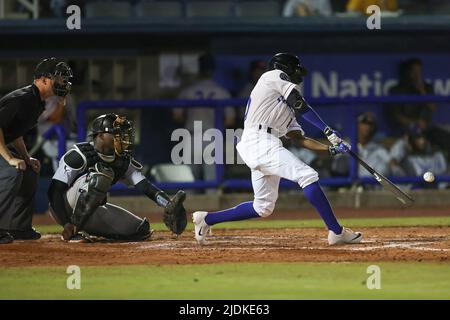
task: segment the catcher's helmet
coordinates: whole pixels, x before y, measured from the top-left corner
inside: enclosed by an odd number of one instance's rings
[[[269,62],[269,70],[277,69],[282,71],[286,73],[289,77],[291,82],[299,84],[303,81],[303,77],[306,76],[307,72],[306,67],[302,66],[299,59],[296,55],[289,53],[278,53],[273,56]]]
[[[111,133],[114,137],[114,146],[116,154],[120,156],[131,153],[134,142],[134,127],[132,121],[128,120],[125,116],[120,116],[114,113],[110,113],[99,116],[95,119],[92,124],[92,131],[91,135],[94,139],[99,133]]]
[[[59,61],[53,57],[46,59],[42,60],[36,67],[34,73],[34,79],[38,79],[44,77],[54,80],[53,91],[58,96],[64,97],[70,92],[72,84],[69,80],[74,76],[71,69],[65,62]]]

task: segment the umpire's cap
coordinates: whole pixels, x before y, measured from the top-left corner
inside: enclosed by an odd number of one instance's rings
[[[63,61],[59,61],[54,57],[50,57],[52,58],[47,58],[38,63],[34,71],[34,78],[37,79],[41,77],[52,78],[57,75],[60,75],[69,78],[73,76],[71,68]]]

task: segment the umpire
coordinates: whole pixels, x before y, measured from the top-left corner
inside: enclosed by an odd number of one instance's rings
[[[21,240],[35,240],[40,238],[40,234],[32,228],[32,217],[34,206],[34,202],[40,165],[39,161],[29,155],[23,139],[24,135],[37,124],[38,117],[44,110],[46,99],[54,95],[64,97],[68,94],[71,88],[70,78],[73,76],[70,67],[64,62],[59,61],[54,58],[49,58],[42,61],[35,67],[33,84],[9,93],[0,100],[0,243],[11,243],[14,239]]]

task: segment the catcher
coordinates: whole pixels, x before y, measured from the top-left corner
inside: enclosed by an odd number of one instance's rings
[[[61,238],[65,241],[74,242],[83,242],[90,239],[89,235],[116,240],[137,241],[148,239],[152,232],[148,221],[139,217],[124,209],[107,202],[107,193],[111,186],[119,181],[133,186],[165,209],[164,214],[164,221],[167,227],[174,233],[178,235],[184,231],[187,223],[186,212],[183,205],[186,195],[184,191],[180,191],[171,199],[167,194],[150,183],[141,172],[142,165],[133,158],[131,153],[134,137],[133,123],[122,116],[111,113],[98,116],[92,123],[91,142],[78,143],[61,158],[58,168],[54,175],[48,191],[48,195],[50,203],[50,213],[57,222],[64,227]]]

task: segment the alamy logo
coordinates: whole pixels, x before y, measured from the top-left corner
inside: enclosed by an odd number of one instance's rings
[[[379,266],[377,265],[370,265],[369,267],[368,265],[366,272],[371,275],[367,278],[366,284],[368,289],[371,290],[377,289],[377,290],[381,289],[381,270]]]
[[[372,14],[367,18],[366,25],[369,30],[379,29],[377,30],[381,29],[381,10],[379,6],[375,5],[371,5],[367,7],[366,12],[368,14]]]
[[[66,12],[66,13],[70,15],[67,19],[66,21],[66,25],[69,30],[80,30],[81,28],[81,10],[79,6],[75,5],[71,5],[67,7]]]
[[[81,288],[81,270],[79,266],[75,265],[71,265],[67,267],[66,273],[69,274],[69,275],[66,282],[66,286],[68,290],[73,290],[75,289],[80,290]]]
[[[209,165],[216,164],[244,164],[243,160],[235,152],[235,145],[241,138],[243,129],[225,129],[225,136],[220,129],[212,128],[203,131],[202,121],[194,121],[194,128],[193,132],[183,128],[176,129],[172,132],[171,141],[178,142],[172,149],[171,154],[172,163],[177,165],[182,164],[205,164]]]

